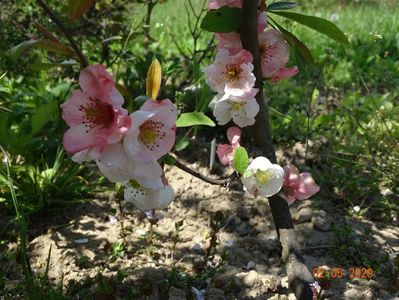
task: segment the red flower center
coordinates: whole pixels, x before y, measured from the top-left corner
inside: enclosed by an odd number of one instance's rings
[[[81,105],[78,109],[84,113],[84,122],[85,126],[91,129],[95,127],[99,126],[103,128],[107,128],[111,127],[114,121],[115,116],[113,108],[110,104],[102,102],[98,99],[90,98],[90,101],[85,105]]]

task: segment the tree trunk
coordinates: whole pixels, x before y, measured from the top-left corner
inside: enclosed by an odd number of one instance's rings
[[[254,140],[256,144],[262,151],[263,155],[267,157],[271,162],[276,163],[276,157],[273,145],[271,132],[269,124],[269,112],[268,105],[263,96],[263,78],[261,68],[257,24],[257,17],[258,1],[250,0],[243,0],[242,17],[242,21],[240,31],[240,35],[243,48],[251,52],[253,56],[254,74],[256,77],[256,82],[255,86],[259,91],[256,97],[260,110],[256,118],[255,124],[251,127],[251,131],[254,135]],[[282,258],[285,264],[290,287],[293,291],[297,299],[313,299],[313,292],[309,284],[315,281],[311,274],[305,265],[300,251],[300,247],[296,239],[295,231],[289,209],[285,200],[277,195],[269,198],[269,203],[274,221],[275,226],[281,247],[282,254]]]

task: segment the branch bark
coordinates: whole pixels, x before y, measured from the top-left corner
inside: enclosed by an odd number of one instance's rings
[[[191,175],[199,179],[212,185],[218,185],[226,187],[227,186],[233,181],[237,178],[236,177],[235,173],[226,178],[220,179],[215,179],[207,177],[201,174],[194,170],[193,170],[177,160],[176,160],[174,165],[178,168]]]
[[[251,131],[254,135],[254,142],[262,151],[263,155],[269,158],[271,162],[276,163],[276,159],[269,122],[269,110],[268,105],[263,96],[263,79],[260,61],[260,55],[257,25],[257,17],[258,1],[248,0],[243,0],[242,17],[242,21],[240,29],[240,36],[243,48],[251,52],[253,56],[254,74],[256,77],[256,82],[255,86],[259,91],[256,97],[260,110],[256,118],[255,124],[251,127]],[[269,203],[282,250],[282,258],[285,264],[290,287],[293,291],[297,299],[309,300],[313,299],[313,292],[309,284],[315,281],[304,263],[296,237],[295,231],[289,209],[285,200],[278,196],[269,197]]]
[[[76,43],[72,35],[62,22],[47,5],[43,0],[36,0],[38,4],[43,10],[57,26],[60,30],[65,36],[68,40],[70,45],[73,49],[78,58],[79,58],[81,66],[84,68],[89,66],[89,64],[88,60],[82,52]]]

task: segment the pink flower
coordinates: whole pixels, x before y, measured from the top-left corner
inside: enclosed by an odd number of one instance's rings
[[[239,52],[242,48],[241,42],[239,34],[235,32],[230,32],[232,33],[215,33],[215,36],[218,41],[218,43],[216,47],[217,51],[220,51],[222,49],[227,49],[231,55],[233,55]]]
[[[261,65],[262,69],[263,77],[267,78],[271,77],[279,71],[279,69],[285,66],[289,59],[289,49],[287,44],[284,39],[283,35],[278,31],[274,29],[271,29],[258,35],[261,54]]]
[[[124,139],[124,146],[128,155],[135,160],[143,162],[148,162],[157,160],[169,152],[173,147],[175,143],[175,137],[177,113],[177,107],[168,99],[160,101],[156,101],[152,99],[148,99],[144,104],[139,111],[134,112],[130,116],[132,124],[131,128],[127,133]]]
[[[227,131],[227,135],[229,142],[230,140],[230,145],[226,144],[218,144],[217,150],[217,154],[221,163],[224,165],[228,165],[232,163],[235,149],[240,146],[241,130],[237,127],[230,127]]]
[[[203,69],[207,76],[206,80],[211,89],[219,93],[224,94],[226,98],[230,96],[237,97],[241,97],[252,90],[256,79],[253,73],[252,54],[248,51],[243,49],[234,55],[230,55],[228,51],[222,48],[217,55],[214,63]]]
[[[263,32],[267,26],[267,16],[265,12],[263,11],[258,11],[257,19],[258,27],[258,32]]]
[[[210,0],[208,5],[208,9],[217,9],[224,6],[235,7],[241,8],[242,6],[242,1],[244,0]]]
[[[260,46],[261,54],[261,64],[263,76],[265,78],[270,78],[273,83],[283,79],[287,79],[297,74],[299,69],[295,66],[290,68],[285,67],[289,59],[289,49],[287,44],[284,39],[283,35],[278,31],[274,29],[271,29],[265,32],[260,33],[258,37]]]
[[[278,70],[271,78],[271,82],[274,83],[281,80],[290,78],[296,75],[299,71],[298,67],[296,66],[288,68],[283,67]]]
[[[97,159],[106,145],[119,142],[130,127],[131,123],[126,110],[122,108],[123,98],[115,88],[113,79],[101,65],[87,67],[83,70],[79,78],[79,82],[82,90],[75,90],[67,101],[61,105],[63,112],[63,118],[71,128],[66,131],[64,135],[63,142],[64,147],[67,152],[74,154],[73,160],[79,162],[86,160]]]
[[[283,191],[282,196],[287,202],[289,206],[296,200],[304,200],[309,198],[318,192],[320,189],[316,184],[313,179],[310,173],[299,173],[299,170],[294,165],[288,164],[284,167],[284,178]]]

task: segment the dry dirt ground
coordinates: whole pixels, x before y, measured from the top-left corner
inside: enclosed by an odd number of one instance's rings
[[[277,238],[267,201],[241,192],[207,184],[174,167],[168,167],[166,175],[175,190],[176,199],[168,209],[156,213],[164,216],[153,228],[155,233],[152,243],[147,242],[151,224],[144,214],[133,207],[123,204],[125,236],[121,237],[120,208],[116,200],[119,196],[112,194],[47,217],[36,221],[29,246],[29,253],[33,269],[38,272],[43,272],[51,246],[51,255],[49,277],[59,284],[61,280],[70,299],[296,299],[288,289],[286,272],[280,260]],[[332,203],[321,209],[311,201],[298,201],[291,208],[297,232],[297,238],[303,249],[305,261],[310,270],[318,266],[338,267],[340,263],[329,254],[340,245],[333,241],[337,234],[333,230],[333,226],[346,223],[354,229],[354,239],[368,230],[363,249],[371,257],[378,257],[385,253],[389,254],[389,261],[380,264],[381,273],[370,279],[349,279],[349,267],[344,267],[344,278],[331,280],[329,289],[323,291],[321,299],[399,299],[398,284],[393,282],[395,258],[399,253],[399,231],[397,227],[349,219]],[[210,216],[220,210],[225,218],[224,225],[217,236],[217,248],[204,269],[203,258],[209,246]],[[179,236],[173,239],[176,235],[175,224],[178,220],[183,222]],[[192,168],[209,175],[208,169],[192,163]],[[196,297],[193,287],[199,292]]]

